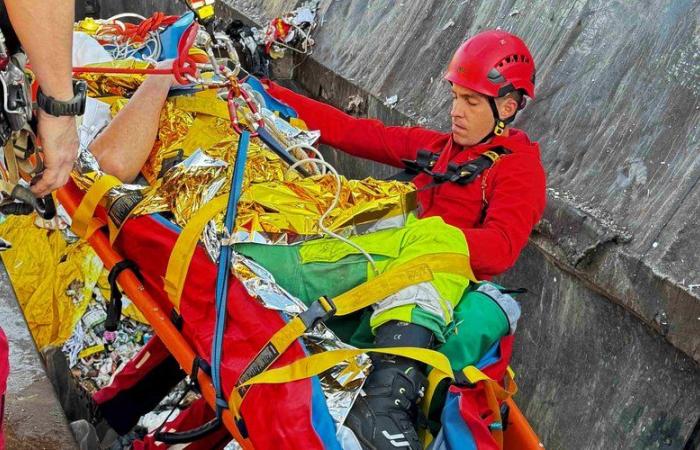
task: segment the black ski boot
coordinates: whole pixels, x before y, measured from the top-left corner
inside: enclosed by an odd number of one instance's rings
[[[368,377],[363,390],[365,394],[358,397],[346,420],[346,424],[353,432],[365,450],[392,450],[398,448],[413,450],[423,449],[416,430],[416,425],[418,410],[417,405],[423,396],[426,385],[426,378],[423,364],[407,358],[379,354],[372,357],[374,369]],[[378,347],[389,347],[406,346],[430,348],[433,340],[433,334],[424,327],[404,322],[389,322],[378,329],[375,341]]]

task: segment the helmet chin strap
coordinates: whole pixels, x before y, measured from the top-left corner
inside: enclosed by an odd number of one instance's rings
[[[494,127],[483,139],[479,141],[479,144],[485,143],[494,136],[498,136],[502,135],[505,129],[507,123],[511,122],[514,118],[514,115],[505,121],[501,120],[499,112],[497,107],[496,102],[494,97],[487,97],[490,108],[491,108],[494,120]]]

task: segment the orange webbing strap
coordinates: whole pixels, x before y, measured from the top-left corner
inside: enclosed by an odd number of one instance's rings
[[[111,189],[122,184],[120,180],[113,176],[105,174],[98,178],[88,190],[79,205],[72,217],[72,223],[71,227],[74,232],[83,239],[87,239],[98,229],[105,225],[104,222],[94,217],[95,211],[100,202]]]
[[[182,230],[174,246],[169,259],[164,280],[164,288],[175,308],[179,308],[179,304],[188,270],[192,258],[201,235],[207,223],[217,214],[223,211],[226,207],[228,200],[228,194],[224,194],[213,199],[206,204],[197,211]]]
[[[249,379],[264,371],[297,339],[320,320],[324,320],[334,315],[341,316],[353,313],[370,306],[410,286],[434,280],[434,273],[450,273],[464,276],[470,280],[474,280],[467,255],[456,253],[424,254],[377,276],[332,299],[322,297],[307,310],[295,317],[274,334],[251,361],[241,375],[238,382],[244,384]],[[247,390],[243,389],[240,395],[245,396]]]
[[[396,355],[416,360],[433,367],[433,371],[441,373],[444,377],[453,378],[453,374],[448,360],[446,356],[436,351],[417,347],[392,347],[390,348],[353,349],[342,349],[323,352],[300,359],[288,365],[262,372],[243,383],[232,391],[229,398],[229,405],[233,411],[239,411],[243,401],[243,396],[249,387],[258,384],[277,384],[290,382],[308,378],[318,375],[333,367],[346,361],[352,365],[354,360],[357,356],[370,352]],[[357,371],[361,370],[356,363]]]

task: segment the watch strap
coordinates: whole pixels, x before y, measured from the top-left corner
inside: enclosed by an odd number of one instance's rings
[[[60,101],[43,93],[40,87],[37,93],[37,103],[39,107],[47,113],[54,116],[79,116],[84,114],[86,100],[87,84],[82,80],[74,80],[73,85],[74,97],[67,101]]]

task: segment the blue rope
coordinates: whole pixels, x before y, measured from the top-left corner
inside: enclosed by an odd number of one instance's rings
[[[231,258],[231,247],[222,244],[218,261],[217,281],[215,303],[216,313],[215,330],[212,347],[212,356],[211,360],[212,378],[216,394],[217,417],[221,417],[222,411],[228,407],[222,387],[220,370],[226,318],[229,270]],[[229,235],[232,234],[237,212],[237,206],[241,193],[250,135],[249,131],[243,131],[240,136],[235,161],[224,223]]]

